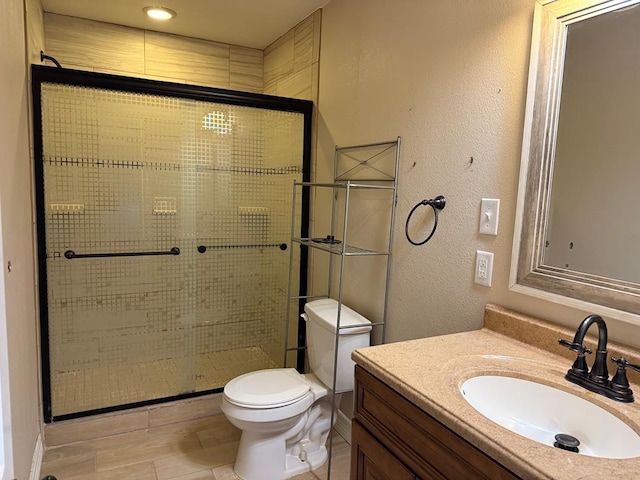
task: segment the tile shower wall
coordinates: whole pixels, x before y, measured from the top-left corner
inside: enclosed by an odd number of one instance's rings
[[[231,378],[246,371],[280,365],[283,345],[289,253],[273,246],[288,242],[290,232],[291,186],[294,179],[301,179],[303,118],[300,114],[94,89],[45,84],[42,92],[49,333],[53,416],[57,416],[220,387]],[[166,251],[178,246],[181,255],[65,259],[67,249],[79,254]],[[207,246],[205,253],[198,253],[197,246]]]
[[[267,47],[264,51],[250,48],[167,34],[50,13],[44,13],[44,31],[47,53],[60,61],[64,67],[77,69],[194,84],[310,100],[317,103],[322,10],[316,11]]]
[[[318,101],[318,80],[320,48],[320,38],[322,10],[317,10],[266,48],[264,52],[264,93],[268,94]]]
[[[145,30],[50,13],[44,13],[44,28],[46,53],[56,58],[64,67],[68,68],[185,83],[250,92],[263,93],[263,54],[261,50]]]

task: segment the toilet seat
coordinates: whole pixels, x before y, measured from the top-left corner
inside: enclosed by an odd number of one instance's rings
[[[311,383],[304,376],[292,368],[281,368],[279,369],[268,369],[251,372],[238,376],[226,384],[224,388],[224,395],[229,402],[240,407],[259,409],[283,407],[295,403],[307,395],[311,387]]]

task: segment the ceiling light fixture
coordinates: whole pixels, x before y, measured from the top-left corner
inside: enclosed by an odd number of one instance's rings
[[[159,6],[147,6],[142,9],[145,14],[149,17],[155,20],[168,20],[175,17],[177,15],[176,12],[167,8]]]

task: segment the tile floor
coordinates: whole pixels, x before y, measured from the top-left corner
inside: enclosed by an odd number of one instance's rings
[[[166,425],[49,448],[45,452],[40,478],[52,474],[59,480],[236,480],[232,467],[241,433],[228,422],[224,415],[216,415],[185,422]],[[349,480],[350,445],[336,434],[334,438],[331,480]],[[315,471],[294,477],[293,480],[326,480],[326,464]]]

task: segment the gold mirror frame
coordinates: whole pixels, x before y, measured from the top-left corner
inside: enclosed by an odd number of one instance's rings
[[[557,302],[579,307],[603,306],[623,312],[640,314],[640,284],[633,283],[542,264],[551,189],[566,40],[568,26],[573,23],[640,3],[640,0],[539,0],[535,7],[527,97],[517,209],[512,258],[510,285],[511,290],[545,298]]]

